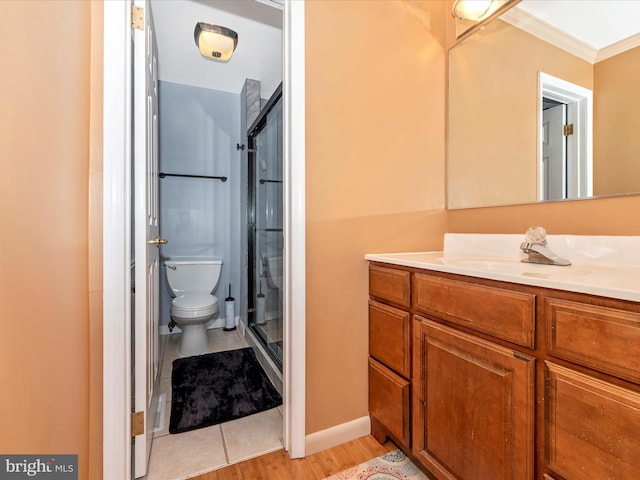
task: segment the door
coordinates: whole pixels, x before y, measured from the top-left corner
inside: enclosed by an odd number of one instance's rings
[[[158,176],[157,134],[158,130],[157,69],[157,51],[150,9],[147,0],[135,0],[132,19],[137,15],[139,22],[132,21],[134,27],[132,36],[133,88],[133,208],[134,231],[133,252],[135,263],[135,300],[133,342],[134,408],[139,427],[135,433],[134,473],[136,478],[145,475],[152,441],[157,401],[157,383],[159,371],[158,333],[159,307],[159,248],[163,240],[159,239],[158,202],[157,186]]]
[[[257,117],[248,136],[249,148],[249,234],[249,273],[250,325],[276,364],[281,368],[283,363],[283,326],[284,314],[283,291],[284,282],[283,261],[284,238],[283,233],[284,220],[283,211],[283,132],[282,85],[280,85]]]
[[[563,126],[565,123],[565,110],[566,106],[563,104],[559,104],[543,111],[543,134],[542,145],[543,153],[542,158],[543,164],[544,200],[558,200],[566,198],[566,188],[565,184],[566,174],[566,157],[565,138],[563,134]]]
[[[413,451],[417,458],[440,479],[481,480],[533,480],[534,436],[534,373],[535,359],[485,340],[416,316],[414,343],[414,372]]]
[[[602,479],[631,480],[640,478],[640,465],[638,453],[640,449],[640,393],[550,362],[545,362],[545,378],[547,397],[545,405],[545,458],[547,467],[568,480],[597,480]]]

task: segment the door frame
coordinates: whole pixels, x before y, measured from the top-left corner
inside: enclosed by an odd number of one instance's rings
[[[538,136],[537,140],[538,156],[538,200],[544,200],[542,136],[542,98],[546,97],[567,104],[567,123],[574,124],[574,135],[567,136],[567,183],[566,198],[581,198],[593,196],[593,94],[591,90],[542,72],[538,72]]]
[[[103,385],[103,474],[105,479],[126,479],[131,477],[131,429],[130,424],[131,404],[131,232],[131,125],[128,114],[131,104],[131,87],[126,81],[131,65],[131,37],[130,22],[131,0],[104,2],[103,115]],[[293,459],[305,456],[305,310],[306,306],[305,271],[305,61],[304,2],[286,0],[284,4],[283,43],[284,200],[285,232],[284,269],[286,273],[284,287],[285,320],[284,337],[284,435],[285,448]]]

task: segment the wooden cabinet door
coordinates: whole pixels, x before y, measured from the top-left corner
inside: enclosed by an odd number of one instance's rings
[[[374,359],[369,357],[369,409],[372,420],[374,437],[384,442],[385,436],[379,427],[387,430],[401,446],[408,448],[410,444],[410,383]]]
[[[636,480],[640,478],[640,394],[555,364],[546,362],[546,379],[548,394],[545,431],[546,441],[547,467],[569,480]]]
[[[533,480],[534,458],[534,358],[416,316],[414,343],[414,361],[413,454],[439,479],[472,480]]]

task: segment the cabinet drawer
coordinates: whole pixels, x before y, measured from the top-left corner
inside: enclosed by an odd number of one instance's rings
[[[551,363],[546,363],[546,378],[548,394],[545,431],[547,446],[546,466],[567,479],[594,480],[608,479],[633,480],[640,478],[640,463],[638,455],[640,451],[640,394]]]
[[[640,314],[614,309],[551,298],[545,300],[546,327],[548,350],[553,355],[607,373],[638,383],[640,383],[640,356],[637,351],[640,340]]]
[[[406,445],[410,445],[410,383],[375,360],[369,357],[369,410],[371,415],[389,430],[389,432]]]
[[[406,271],[374,265],[371,265],[369,271],[369,291],[371,296],[397,304],[401,306],[410,307],[410,273]]]
[[[410,354],[411,326],[409,313],[373,300],[369,300],[369,354],[407,379],[410,375],[411,358]]]
[[[490,334],[498,338],[531,348],[535,347],[535,295],[452,280],[416,273],[414,278],[412,295],[414,308],[420,311],[478,331]]]

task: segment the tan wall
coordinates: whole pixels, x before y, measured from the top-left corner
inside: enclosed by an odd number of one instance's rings
[[[640,220],[638,214],[640,210],[640,196],[633,196],[603,199],[591,199],[487,208],[452,210],[448,212],[449,231],[457,233],[524,233],[528,227],[535,225],[543,225],[549,234],[604,235],[640,235]]]
[[[594,67],[594,194],[599,195],[640,192],[640,142],[638,114],[640,107],[640,46],[598,63]]]
[[[374,2],[366,1],[306,2],[306,122],[307,334],[307,434],[368,415],[367,378],[368,327],[367,318],[367,264],[363,259],[364,253],[441,248],[446,222],[444,207],[444,65],[442,2]]]
[[[453,48],[449,56],[449,132],[447,176],[448,180],[448,207],[458,208],[531,202],[537,200],[538,130],[538,71],[544,72],[590,89],[594,86],[592,65],[517,28],[499,20],[491,23],[483,29]]]
[[[0,3],[0,56],[3,66],[0,82],[0,146],[2,165],[0,192],[2,247],[0,251],[1,277],[0,403],[0,452],[7,454],[79,454],[79,478],[86,478],[88,470],[89,384],[88,216],[90,26],[91,2],[5,1]],[[35,27],[40,43],[28,42]]]

